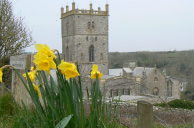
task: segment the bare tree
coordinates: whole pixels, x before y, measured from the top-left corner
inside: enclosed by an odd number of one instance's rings
[[[0,0],[0,52],[0,59],[1,63],[7,63],[7,58],[9,61],[9,57],[13,55],[21,54],[24,50],[25,48],[30,46],[31,44],[32,46],[32,40],[31,33],[23,23],[23,19],[20,17],[18,18],[13,15],[12,8],[12,3],[7,0]],[[6,62],[3,62],[4,61]]]
[[[31,33],[25,25],[24,26],[23,20],[20,16],[19,18],[13,15],[12,6],[11,2],[8,1],[10,0],[0,0],[0,67],[6,64],[9,64],[10,59],[9,61],[10,56],[20,54],[24,51],[25,48],[30,46],[33,44],[32,41]],[[10,88],[11,80],[11,70],[5,70],[4,73],[3,80],[7,87]]]

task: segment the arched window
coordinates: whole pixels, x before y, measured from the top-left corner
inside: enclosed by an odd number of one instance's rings
[[[92,44],[89,48],[89,62],[94,62],[94,46]]]
[[[66,50],[66,61],[69,61],[69,47],[67,45]]]
[[[172,86],[173,84],[171,80],[168,80],[167,83],[167,96],[170,97],[172,96]]]
[[[156,77],[155,76],[154,81],[158,81],[158,78]]]
[[[153,95],[159,95],[159,90],[156,86],[153,90]]]

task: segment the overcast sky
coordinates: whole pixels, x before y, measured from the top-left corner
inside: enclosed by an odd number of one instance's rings
[[[118,51],[119,52],[149,51],[157,51],[180,50],[185,50],[194,49],[194,0],[109,0],[74,0],[76,4],[76,8],[83,9],[89,9],[89,5],[90,1],[92,1],[94,10],[96,10],[99,5],[103,11],[105,7],[106,2],[108,2],[110,8],[109,27],[109,51],[112,52]],[[32,33],[33,38],[37,43],[46,44],[52,48],[50,49],[57,49],[62,52],[61,28],[60,13],[60,9],[63,5],[64,9],[67,4],[69,4],[71,10],[71,5],[73,0],[11,0],[13,3],[13,10],[15,15],[19,17],[23,17],[25,25],[28,26]],[[36,52],[34,46],[26,49],[27,52]]]

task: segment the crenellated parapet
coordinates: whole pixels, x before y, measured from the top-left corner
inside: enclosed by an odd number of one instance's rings
[[[77,14],[78,15],[97,15],[108,16],[109,14],[109,6],[107,3],[105,6],[106,10],[105,11],[101,11],[101,9],[102,8],[98,7],[98,10],[93,10],[92,5],[91,3],[90,6],[90,10],[79,9],[75,9],[75,2],[73,2],[72,5],[72,10],[69,11],[69,7],[67,4],[66,8],[66,12],[64,12],[64,8],[62,6],[61,11],[61,18],[67,17],[68,16]]]

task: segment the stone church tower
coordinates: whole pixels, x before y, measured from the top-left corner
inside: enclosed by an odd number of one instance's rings
[[[92,5],[91,3],[90,6],[90,10],[83,10],[77,9],[75,8],[75,4],[73,1],[72,6],[72,11],[71,9],[70,11],[68,6],[66,6],[66,12],[64,12],[64,8],[61,8],[61,19],[62,41],[62,48],[63,56],[65,61],[77,61],[79,65],[80,71],[82,76],[86,75],[90,75],[90,71],[92,68],[93,64],[97,64],[99,68],[99,72],[100,70],[104,75],[108,75],[108,25],[109,7],[107,3],[105,6],[106,10],[102,12],[99,6],[98,10],[93,10]]]

